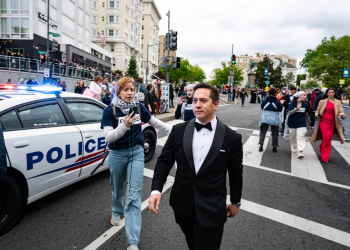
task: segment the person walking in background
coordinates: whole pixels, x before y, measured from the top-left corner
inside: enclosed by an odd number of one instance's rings
[[[277,152],[278,142],[278,131],[282,129],[281,120],[280,122],[279,112],[281,112],[283,107],[279,100],[276,98],[277,90],[274,88],[270,88],[268,91],[269,96],[261,102],[261,108],[263,113],[260,119],[259,126],[260,127],[259,152],[262,152],[267,130],[268,130],[269,126],[271,127],[273,152]]]
[[[232,102],[234,102],[236,95],[236,88],[235,87],[231,87],[232,95]]]
[[[97,100],[101,101],[101,96],[102,90],[100,86],[101,81],[103,80],[101,76],[95,76],[93,82],[90,83],[89,87],[90,93],[91,91],[94,95],[93,99],[94,97]]]
[[[228,102],[232,102],[232,95],[231,88],[229,85],[227,88],[228,100],[227,98]]]
[[[311,138],[311,141],[315,142],[318,140],[323,140],[319,147],[321,155],[321,159],[324,163],[328,163],[332,147],[331,144],[334,132],[338,135],[341,144],[344,144],[345,140],[342,124],[339,118],[339,115],[343,120],[347,117],[343,111],[341,102],[338,98],[337,94],[334,88],[328,88],[324,97],[319,103],[315,114],[318,120],[315,126],[314,132]]]
[[[289,105],[288,111],[289,115],[288,120],[288,124],[290,135],[290,141],[293,153],[298,152],[298,159],[304,158],[305,141],[305,137],[307,130],[307,124],[311,124],[309,119],[308,112],[309,108],[307,103],[305,102],[306,98],[306,92],[300,91],[294,94],[294,99]]]
[[[257,96],[258,100],[259,105],[261,102],[262,94],[262,90],[261,88],[258,92]]]
[[[174,98],[174,87],[172,83],[169,83],[169,104],[170,108],[174,108],[173,100]]]
[[[147,90],[143,84],[143,78],[139,77],[136,82],[136,90],[137,92],[146,93],[147,91]]]
[[[82,92],[86,87],[84,81],[79,81],[74,91],[74,93],[82,94]]]
[[[148,83],[146,87],[147,91],[145,94],[144,104],[145,106],[152,115],[154,116],[156,115],[155,108],[155,102],[157,102],[157,99],[154,93],[153,94],[153,89],[154,89],[153,85],[150,83],[149,85]]]
[[[245,93],[244,87],[240,93],[240,96],[242,104],[242,108],[244,106],[245,98],[249,96],[248,95],[246,91]]]
[[[255,88],[254,87],[251,91],[251,98],[250,103],[254,103],[255,105],[256,102],[257,92]]]

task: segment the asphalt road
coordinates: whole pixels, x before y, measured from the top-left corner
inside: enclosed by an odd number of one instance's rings
[[[258,136],[257,132],[259,128],[258,122],[262,113],[259,104],[250,104],[247,98],[245,107],[228,105],[220,106],[217,112],[218,118],[229,126],[237,128],[237,132],[241,133],[245,147],[243,200],[241,208],[237,216],[227,221],[221,249],[348,249],[350,245],[350,165],[349,155],[337,147],[337,139],[335,137],[329,164],[321,163],[319,159],[318,144],[309,142],[308,153],[303,161],[296,158],[291,152],[289,142],[280,137],[278,152],[272,153],[271,138],[267,136],[265,149],[258,160],[254,160],[249,154],[256,155],[257,147],[254,143]],[[111,194],[109,182],[109,172],[105,171],[50,195],[28,206],[25,210],[21,219],[10,232],[0,237],[1,250],[32,249],[84,249],[101,236],[105,236],[107,231],[111,229],[110,221],[111,211]],[[174,219],[173,212],[169,204],[170,188],[163,196],[159,215],[151,214],[146,208],[142,213],[142,225],[139,249],[162,249],[170,250],[187,249],[184,237]],[[122,228],[106,240],[102,240],[98,245],[98,249],[126,249],[126,239],[124,229]],[[145,176],[142,194],[142,201],[146,201],[151,190],[151,178]],[[163,146],[158,146],[153,159],[144,166],[152,171]],[[310,174],[305,176],[296,172],[305,162]],[[318,166],[318,172],[313,175],[313,166]],[[349,142],[342,146],[349,150]],[[173,168],[170,175],[174,177],[176,173]],[[159,133],[159,138],[164,137],[165,133]],[[308,133],[309,138],[312,132],[311,128]],[[350,109],[346,109],[349,116]]]

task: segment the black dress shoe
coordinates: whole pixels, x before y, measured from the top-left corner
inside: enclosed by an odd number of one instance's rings
[[[277,146],[274,145],[273,148],[273,152],[277,152]]]
[[[263,152],[263,145],[260,145],[259,148],[259,152]]]

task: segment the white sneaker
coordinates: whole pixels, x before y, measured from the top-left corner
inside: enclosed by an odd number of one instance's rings
[[[293,146],[292,151],[294,153],[296,153],[297,152],[297,148],[294,148]]]
[[[298,158],[300,159],[304,158],[304,155],[302,151],[299,151],[298,154]]]

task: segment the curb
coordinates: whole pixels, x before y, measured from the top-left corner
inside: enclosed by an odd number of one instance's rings
[[[170,114],[172,115],[163,116],[159,118],[157,116],[156,118],[161,121],[166,123],[167,122],[174,120],[175,120],[175,114]]]
[[[237,99],[235,98],[234,102],[229,102],[231,103],[227,102],[224,98],[223,100],[223,97],[219,96],[221,97],[219,97],[222,102],[226,104],[235,105],[238,103]]]

